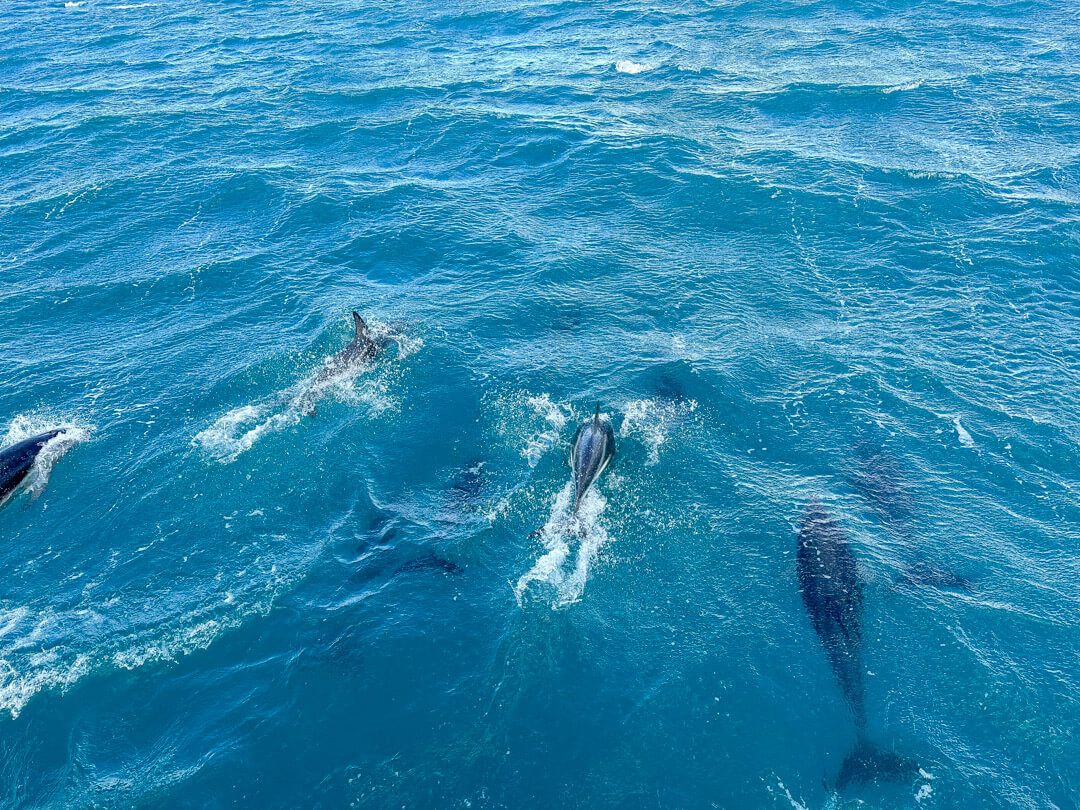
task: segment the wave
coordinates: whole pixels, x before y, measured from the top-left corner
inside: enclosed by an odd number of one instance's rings
[[[540,532],[545,552],[539,556],[530,570],[519,578],[513,590],[519,605],[523,604],[524,597],[534,583],[546,584],[553,593],[551,608],[558,609],[578,601],[584,593],[589,571],[600,550],[609,541],[609,535],[599,520],[607,505],[607,500],[593,487],[587,492],[575,516],[571,511],[574,489],[572,482],[568,482],[555,496],[549,518]],[[574,562],[570,564],[572,552],[570,541],[575,538],[579,541]]]

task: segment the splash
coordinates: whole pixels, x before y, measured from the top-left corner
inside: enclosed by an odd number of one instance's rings
[[[647,448],[646,466],[656,465],[659,461],[661,450],[668,440],[672,425],[695,411],[697,407],[696,401],[691,400],[676,403],[651,399],[639,399],[627,403],[623,409],[623,420],[618,433],[619,438],[635,437],[640,439]]]
[[[93,428],[70,420],[53,420],[31,415],[20,415],[13,419],[0,443],[0,447],[5,447],[52,430],[63,431],[46,443],[38,454],[30,471],[22,483],[22,487],[30,493],[32,499],[38,498],[47,486],[51,473],[57,462],[72,448],[88,440]]]
[[[295,403],[278,412],[272,404],[261,403],[254,405],[244,405],[230,411],[217,419],[212,425],[196,434],[193,443],[199,446],[213,458],[223,463],[232,463],[243,453],[250,449],[263,437],[299,423],[302,417],[301,410]]]
[[[542,430],[532,435],[527,441],[522,453],[531,468],[535,467],[543,456],[554,447],[573,412],[569,405],[552,402],[548,394],[528,397],[526,401],[533,411],[544,418],[546,425]]]
[[[962,446],[969,448],[975,447],[975,443],[971,435],[961,423],[959,415],[953,416],[953,424],[956,430],[959,441]]]
[[[639,63],[628,60],[620,60],[615,62],[615,71],[626,74],[637,74],[651,70],[654,66],[647,63]]]
[[[553,609],[564,607],[581,599],[587,582],[589,570],[609,536],[598,520],[608,505],[606,499],[594,489],[590,489],[583,500],[576,516],[571,513],[574,486],[570,481],[557,493],[547,522],[541,531],[545,551],[515,585],[514,592],[519,605],[523,604],[523,597],[534,583],[546,585],[555,591],[551,603]],[[571,567],[572,548],[569,541],[576,537],[578,541],[576,556]]]

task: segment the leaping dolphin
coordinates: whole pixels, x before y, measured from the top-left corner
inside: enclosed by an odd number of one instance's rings
[[[371,334],[366,324],[358,312],[353,311],[352,315],[355,331],[354,337],[347,346],[332,357],[319,372],[300,398],[299,406],[302,413],[308,416],[314,416],[316,412],[315,402],[319,394],[333,381],[355,374],[372,361],[385,346],[385,341],[377,341]]]
[[[837,782],[839,789],[853,782],[865,782],[880,777],[901,777],[915,771],[915,764],[909,760],[874,746],[867,738],[864,682],[863,678],[861,612],[863,588],[856,561],[844,532],[816,497],[806,508],[798,541],[796,565],[803,601],[853,715],[856,727],[857,745],[841,766]]]
[[[40,452],[49,441],[65,431],[59,429],[55,429],[19,442],[0,451],[0,506],[7,501],[30,472]]]

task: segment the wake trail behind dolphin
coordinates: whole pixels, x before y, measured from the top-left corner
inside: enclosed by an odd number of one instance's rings
[[[513,590],[519,605],[523,604],[523,597],[533,583],[540,583],[554,588],[554,597],[551,602],[552,609],[563,607],[581,599],[588,577],[589,569],[609,537],[599,520],[607,505],[607,500],[593,488],[585,494],[576,516],[572,512],[574,482],[568,482],[556,496],[547,522],[540,531],[545,550],[529,571],[520,577]],[[576,557],[571,568],[569,562],[572,551],[570,539],[579,538]]]

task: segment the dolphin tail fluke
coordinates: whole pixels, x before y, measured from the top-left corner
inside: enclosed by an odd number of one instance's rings
[[[902,780],[912,776],[919,770],[916,761],[892,752],[861,739],[854,750],[843,762],[837,780],[837,787],[842,790],[849,785],[878,781],[891,781]]]

